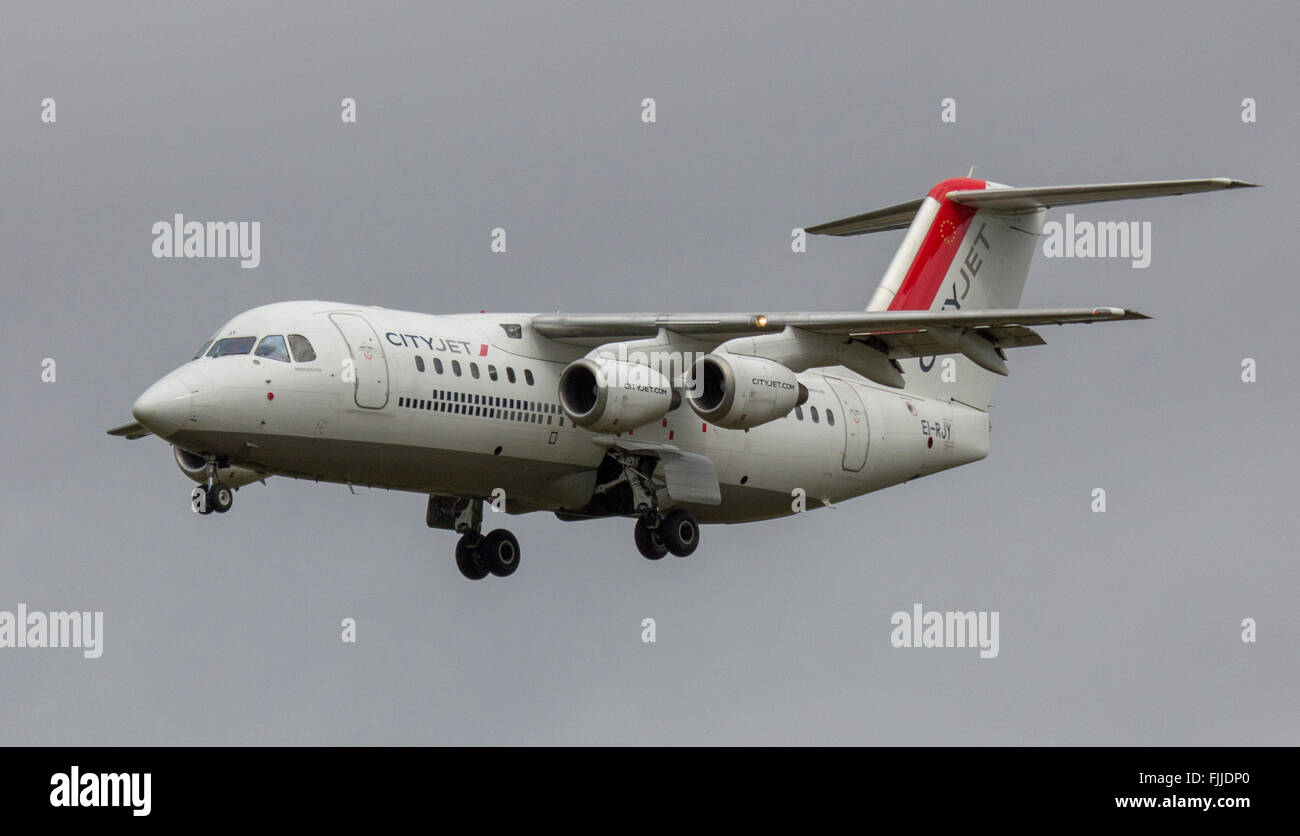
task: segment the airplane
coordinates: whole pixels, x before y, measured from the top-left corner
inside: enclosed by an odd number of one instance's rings
[[[514,574],[522,556],[517,538],[503,527],[484,533],[484,504],[512,515],[546,510],[565,522],[616,516],[634,519],[634,545],[645,558],[686,557],[698,548],[701,524],[751,522],[824,506],[986,458],[993,381],[1008,374],[1006,349],[1042,345],[1039,326],[1147,319],[1144,314],[1122,307],[1019,309],[1021,294],[1049,207],[1249,187],[1256,184],[1221,178],[1015,189],[969,176],[943,180],[921,198],[806,228],[808,235],[850,236],[904,228],[907,232],[864,311],[818,312],[435,315],[324,301],[281,302],[247,310],[220,327],[192,358],[150,386],[132,405],[133,422],[107,431],[132,440],[152,434],[172,444],[177,465],[194,482],[191,509],[203,515],[229,512],[236,489],[277,476],[428,494],[426,525],[456,532],[455,565],[470,580]]]

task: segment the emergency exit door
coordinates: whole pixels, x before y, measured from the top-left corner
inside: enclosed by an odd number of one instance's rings
[[[365,318],[358,314],[336,313],[329,316],[342,334],[350,350],[355,380],[355,401],[359,407],[376,409],[383,408],[388,401],[388,371],[383,347],[374,329]]]
[[[869,427],[865,408],[856,388],[846,382],[830,378],[826,378],[842,407],[843,424],[845,436],[842,466],[844,470],[856,472],[861,470],[866,462],[869,444]]]

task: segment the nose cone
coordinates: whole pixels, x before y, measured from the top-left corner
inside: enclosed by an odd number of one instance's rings
[[[132,410],[133,415],[139,423],[160,437],[165,438],[175,433],[191,416],[191,392],[189,387],[173,377],[167,377],[155,383],[144,392],[134,404]]]

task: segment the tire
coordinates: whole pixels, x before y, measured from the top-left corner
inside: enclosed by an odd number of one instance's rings
[[[488,575],[488,569],[484,563],[478,549],[469,547],[466,537],[462,536],[457,543],[455,553],[457,567],[464,577],[470,580],[480,580]]]
[[[233,493],[232,489],[219,482],[216,482],[207,489],[207,495],[208,507],[218,513],[225,513],[233,506]]]
[[[665,556],[668,551],[657,532],[648,528],[643,520],[638,520],[634,530],[634,537],[638,551],[646,558],[652,560],[658,560]]]
[[[516,571],[519,565],[520,553],[519,543],[512,533],[504,529],[497,529],[485,536],[479,548],[483,563],[492,574],[499,577],[508,577]]]
[[[695,518],[688,511],[677,509],[665,516],[658,529],[661,538],[668,551],[679,557],[686,557],[692,554],[698,546],[700,537],[699,526]]]
[[[193,489],[191,495],[191,508],[197,513],[201,515],[209,515],[213,513],[213,510],[207,499],[207,491],[202,485],[196,485]]]

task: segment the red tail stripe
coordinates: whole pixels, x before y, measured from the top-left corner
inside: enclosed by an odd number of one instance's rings
[[[986,188],[986,181],[965,178],[953,178],[936,185],[928,195],[940,202],[940,207],[925,238],[889,307],[889,310],[929,310],[959,248],[977,209],[948,201],[945,196],[950,191]]]

